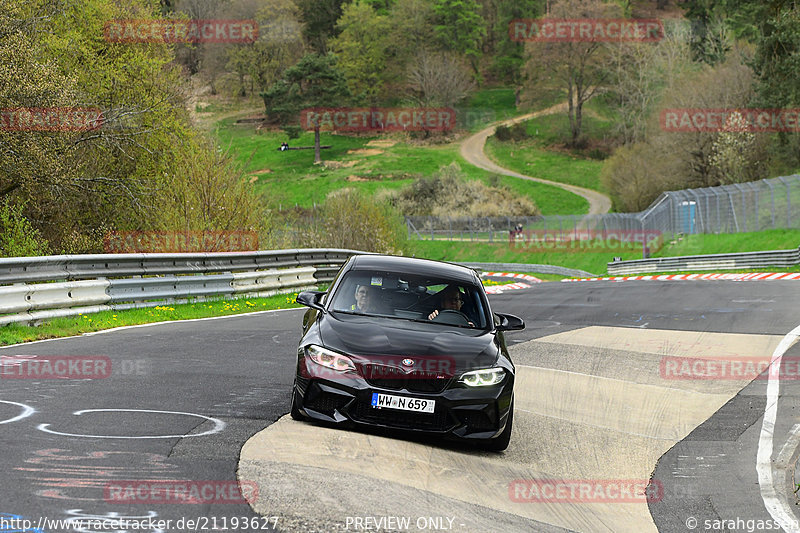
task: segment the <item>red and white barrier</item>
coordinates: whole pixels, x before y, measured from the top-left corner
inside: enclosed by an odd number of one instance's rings
[[[800,279],[800,272],[796,273],[719,273],[697,274],[688,274],[632,276],[604,277],[582,278],[570,278],[560,280],[564,282],[593,281],[633,281],[650,280],[663,281],[686,280],[701,280],[742,281],[790,280],[796,280]]]

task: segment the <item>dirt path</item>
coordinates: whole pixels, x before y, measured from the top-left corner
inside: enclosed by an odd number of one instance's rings
[[[565,111],[568,103],[564,102],[546,109],[520,116],[504,121],[498,122],[470,136],[462,142],[460,152],[466,161],[482,169],[499,174],[530,180],[558,187],[578,195],[586,199],[590,203],[589,215],[608,213],[611,207],[611,201],[609,197],[597,191],[581,187],[524,175],[502,167],[491,161],[484,151],[484,146],[487,138],[494,134],[496,126],[501,125],[507,126],[536,117]]]

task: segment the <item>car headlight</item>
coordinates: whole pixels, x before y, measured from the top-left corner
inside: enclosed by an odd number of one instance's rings
[[[506,371],[502,368],[497,367],[495,368],[471,371],[464,373],[458,381],[470,387],[489,386],[498,384],[503,381]]]
[[[340,372],[356,371],[356,368],[351,359],[346,356],[316,345],[309,345],[306,349],[306,353],[311,360],[320,365]]]

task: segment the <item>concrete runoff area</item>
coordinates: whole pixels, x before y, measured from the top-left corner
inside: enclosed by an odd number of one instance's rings
[[[515,344],[510,351],[517,367],[514,431],[509,449],[501,454],[481,452],[463,447],[391,438],[355,431],[337,430],[284,417],[250,439],[242,450],[238,474],[241,480],[256,480],[261,488],[253,509],[263,514],[284,516],[283,530],[312,531],[355,530],[355,519],[410,518],[409,532],[431,530],[426,519],[440,519],[454,531],[657,531],[643,493],[637,501],[622,503],[609,496],[588,502],[572,495],[535,499],[513,491],[519,480],[549,480],[573,486],[585,481],[595,487],[621,480],[637,480],[646,485],[660,457],[723,406],[752,379],[673,380],[661,373],[663,357],[704,358],[769,358],[782,337],[775,335],[756,335],[591,326]]]

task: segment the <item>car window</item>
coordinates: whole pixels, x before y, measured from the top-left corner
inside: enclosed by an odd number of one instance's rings
[[[444,325],[484,329],[489,323],[487,308],[481,286],[439,277],[433,278],[400,273],[356,270],[347,273],[331,297],[331,310],[340,312],[439,323]]]

